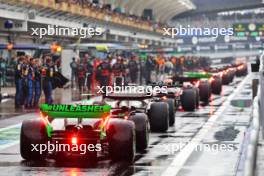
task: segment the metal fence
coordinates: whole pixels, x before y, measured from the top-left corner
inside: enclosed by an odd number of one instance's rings
[[[254,174],[256,157],[257,151],[257,147],[259,135],[260,127],[260,103],[261,97],[260,99],[261,91],[258,91],[257,95],[254,99],[252,109],[252,115],[251,113],[252,119],[250,129],[249,141],[246,150],[245,160],[244,169],[244,176],[253,176]],[[260,90],[260,86],[259,89],[257,90]]]
[[[259,132],[263,133],[261,134],[263,140],[264,134],[264,118],[263,120],[264,114],[264,98],[260,98],[264,96],[264,54],[262,54],[260,58],[259,79],[259,85],[257,89],[257,94],[254,99],[252,109],[252,115],[251,113],[252,119],[251,124],[249,129],[250,131],[249,142],[247,146],[246,152],[244,172],[244,176],[252,176],[254,175],[257,152],[257,149],[259,137]],[[253,90],[253,95],[254,93],[254,88]]]
[[[260,70],[259,75],[260,89],[259,89],[260,91],[260,100],[259,98],[260,104],[260,122],[262,129],[261,127],[262,135],[263,137],[264,135],[264,118],[263,120],[264,114],[264,98],[261,98],[262,97],[264,97],[264,54],[263,54],[260,59]]]

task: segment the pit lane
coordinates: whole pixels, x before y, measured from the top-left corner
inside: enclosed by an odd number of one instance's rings
[[[0,121],[1,126],[0,147],[0,175],[74,175],[163,175],[189,175],[210,175],[213,171],[215,175],[234,175],[240,162],[240,154],[247,125],[249,124],[249,119],[250,107],[239,108],[230,106],[230,101],[234,99],[246,90],[250,92],[251,88],[250,83],[252,76],[251,74],[245,78],[235,78],[233,83],[223,88],[223,91],[221,96],[214,95],[211,97],[209,105],[201,105],[197,111],[193,112],[176,111],[176,122],[174,127],[170,127],[167,133],[151,133],[149,146],[145,152],[137,153],[135,164],[130,166],[124,162],[113,163],[109,160],[103,160],[96,163],[81,163],[69,161],[61,164],[56,164],[52,159],[44,163],[22,161],[19,152],[19,140],[20,124],[22,119],[34,118],[39,114],[35,113],[26,114],[6,119]],[[211,145],[215,143],[234,144],[234,149],[230,152],[219,151],[216,154],[211,151],[203,151],[185,150],[189,143],[198,139],[200,143]],[[174,146],[177,144],[184,144],[182,151],[170,151],[164,146]],[[200,135],[201,131],[208,127],[208,121],[213,118],[217,118],[205,132],[203,136]],[[251,98],[251,92],[244,97]]]

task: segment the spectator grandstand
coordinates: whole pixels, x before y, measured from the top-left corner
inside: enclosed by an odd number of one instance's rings
[[[233,24],[238,22],[241,23],[263,23],[264,21],[264,11],[261,7],[260,9],[236,11],[229,11],[213,14],[208,15],[202,14],[194,16],[190,16],[185,18],[177,18],[170,22],[171,27],[172,26],[185,26],[190,25],[193,27],[207,27],[211,28],[220,27],[226,27],[224,28],[232,27]]]

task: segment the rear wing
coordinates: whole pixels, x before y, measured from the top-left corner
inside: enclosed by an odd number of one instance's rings
[[[110,105],[102,105],[104,106],[98,105],[75,105],[59,104],[55,104],[51,105],[47,104],[43,104],[40,106],[40,110],[43,114],[48,116],[52,118],[101,118],[101,117],[110,113],[111,107]]]
[[[213,75],[211,73],[205,72],[184,72],[183,75],[183,77],[192,78],[202,79],[205,78],[209,78]]]
[[[134,94],[130,93],[121,93],[117,94],[113,93],[111,94],[107,94],[109,95],[104,96],[104,98],[108,98],[114,100],[143,100],[151,98],[151,96],[147,94],[138,94],[132,93]]]
[[[212,73],[204,72],[185,72],[181,75],[177,75],[172,77],[173,82],[178,82],[182,83],[185,82],[189,82],[196,81],[202,79],[208,79],[214,75]]]

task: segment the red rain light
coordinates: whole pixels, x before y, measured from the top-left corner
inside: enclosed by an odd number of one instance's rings
[[[77,141],[77,137],[72,137],[71,141],[73,145],[74,144],[77,144],[78,140]]]

